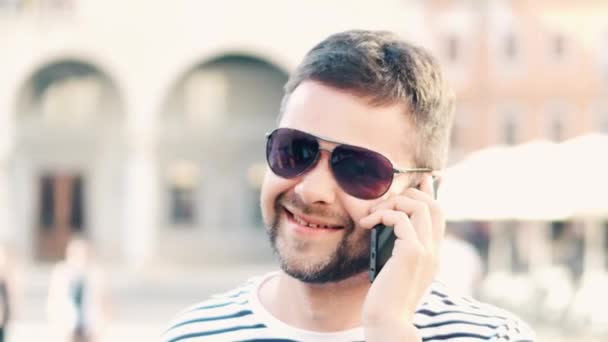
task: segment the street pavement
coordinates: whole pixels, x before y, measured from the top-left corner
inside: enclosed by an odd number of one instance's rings
[[[212,294],[225,291],[239,285],[249,277],[261,274],[277,268],[272,263],[262,265],[218,266],[179,268],[163,266],[151,268],[144,272],[132,272],[127,269],[115,266],[107,269],[111,301],[110,306],[111,320],[106,334],[101,342],[144,341],[159,341],[159,336],[172,316],[178,311],[207,297]],[[45,320],[44,305],[50,269],[47,265],[28,267],[27,276],[21,280],[25,284],[16,321],[11,327],[7,341],[14,342],[49,341],[50,330]],[[557,342],[600,342],[602,338],[565,333],[557,327],[538,327],[533,325],[538,334],[538,341]]]

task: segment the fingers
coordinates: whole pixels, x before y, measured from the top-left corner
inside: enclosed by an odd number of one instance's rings
[[[400,221],[408,221],[400,225],[400,227],[407,227],[415,232],[416,236],[416,240],[426,248],[432,251],[437,251],[445,233],[445,223],[442,211],[437,202],[433,196],[433,180],[431,175],[423,178],[419,190],[415,188],[409,188],[404,191],[402,195],[394,196],[378,204],[370,210],[371,214],[361,220],[360,223],[363,228],[369,229],[377,224],[381,223],[385,225],[395,227],[397,236],[397,226]]]
[[[431,176],[423,178],[420,189],[411,188],[407,189],[401,194],[389,198],[379,203],[370,210],[370,214],[359,221],[362,228],[369,229],[378,224],[394,227],[394,232],[397,237],[393,248],[392,255],[376,278],[367,296],[364,312],[365,322],[391,322],[396,317],[403,317],[410,320],[419,304],[421,299],[436,273],[438,257],[438,248],[445,226],[442,213],[433,196],[433,187]]]
[[[382,224],[386,226],[393,227],[396,237],[405,241],[408,241],[419,244],[421,243],[414,228],[412,223],[406,213],[389,209],[380,209],[360,221],[361,225],[367,228],[371,228],[378,224]]]
[[[409,188],[404,191],[402,195],[394,196],[378,204],[370,210],[372,213],[384,209],[394,210],[404,212],[408,216],[416,230],[423,244],[427,245],[433,241],[438,241],[443,237],[444,229],[443,215],[438,205],[433,196],[433,183],[432,176],[429,175],[423,178],[420,186],[421,190],[413,188]]]
[[[433,180],[432,175],[427,177],[425,177],[421,183],[420,190],[414,188],[410,188],[404,191],[404,195],[418,201],[425,203],[429,212],[432,224],[432,228],[430,233],[433,241],[438,242],[442,240],[445,233],[445,221],[443,212],[434,197]]]

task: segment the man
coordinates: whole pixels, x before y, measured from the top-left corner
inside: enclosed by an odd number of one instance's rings
[[[434,59],[422,49],[408,44],[389,32],[349,31],[330,36],[311,50],[286,84],[278,128],[267,136],[267,157],[269,168],[262,187],[261,208],[271,243],[281,264],[281,270],[250,281],[240,288],[198,304],[182,312],[164,333],[164,342],[265,340],[282,341],[425,341],[437,340],[480,341],[530,341],[532,334],[527,326],[509,313],[469,299],[453,296],[433,281],[437,268],[439,247],[443,238],[445,223],[441,211],[433,197],[432,177],[445,165],[453,110],[452,99]],[[377,223],[393,227],[397,237],[391,257],[372,284],[368,278],[370,231]]]

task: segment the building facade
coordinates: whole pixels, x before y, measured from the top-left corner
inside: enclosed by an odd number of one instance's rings
[[[539,137],[560,140],[597,129],[608,131],[608,24],[601,20],[608,12],[601,0],[572,3],[567,1],[396,1],[322,1],[293,2],[274,0],[255,2],[237,0],[208,4],[198,1],[148,2],[144,1],[42,0],[34,1],[0,0],[0,230],[2,239],[17,248],[28,260],[43,261],[59,258],[69,236],[78,232],[90,237],[102,259],[137,267],[163,262],[210,263],[271,258],[260,216],[258,198],[264,163],[264,133],[274,127],[284,84],[290,72],[310,47],[331,33],[352,28],[390,29],[435,52],[457,92],[458,106],[453,138],[452,162],[477,149],[496,143],[519,143]]]

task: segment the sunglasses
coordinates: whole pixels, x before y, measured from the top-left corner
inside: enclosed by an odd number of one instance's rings
[[[314,167],[320,158],[321,151],[324,150],[330,153],[329,163],[335,180],[344,191],[354,197],[367,200],[378,198],[385,194],[390,188],[395,174],[415,172],[431,172],[433,169],[423,168],[395,169],[389,159],[379,153],[360,147],[344,144],[330,139],[318,137],[305,132],[289,128],[278,128],[267,135],[266,154],[267,163],[274,174],[283,178],[290,179],[303,175]],[[319,141],[323,141],[338,145],[331,150],[321,148]]]

